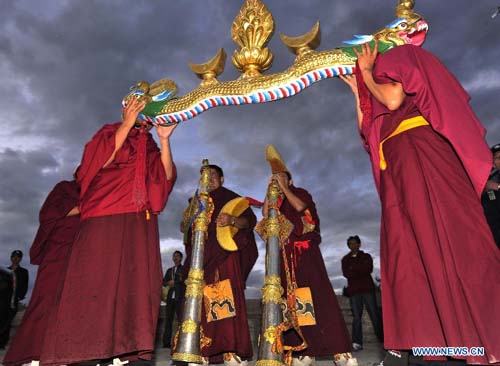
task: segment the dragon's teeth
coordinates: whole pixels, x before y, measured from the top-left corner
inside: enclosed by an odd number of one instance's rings
[[[429,29],[428,28],[428,26],[425,22],[424,24],[420,24],[418,27],[418,31],[421,31]]]

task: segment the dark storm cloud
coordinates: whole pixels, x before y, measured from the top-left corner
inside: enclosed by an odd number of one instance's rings
[[[80,158],[84,144],[103,123],[120,119],[120,99],[137,80],[153,81],[165,77],[174,78],[182,95],[196,87],[200,81],[189,71],[188,62],[202,63],[214,56],[220,47],[224,47],[229,56],[221,81],[240,76],[229,60],[236,46],[231,39],[230,26],[243,1],[213,0],[204,3],[198,0],[133,2],[113,0],[107,1],[47,2],[7,0],[3,2],[0,17],[0,84],[1,100],[0,164],[2,179],[0,186],[0,255],[8,261],[8,251],[17,245],[27,251],[37,226],[37,214],[43,200],[57,181],[69,178]],[[160,216],[163,262],[170,266],[172,251],[182,246],[179,222],[188,198],[196,188],[202,159],[221,165],[226,172],[226,186],[242,194],[263,200],[269,169],[264,157],[265,144],[276,144],[294,176],[295,183],[308,189],[314,197],[320,214],[323,237],[322,249],[330,276],[336,288],[341,287],[340,259],[347,251],[345,239],[354,233],[361,236],[365,250],[373,254],[378,268],[378,238],[380,210],[367,155],[360,145],[355,124],[354,103],[347,87],[340,80],[328,80],[317,84],[289,100],[260,105],[213,109],[177,128],[171,141],[179,176],[166,210]],[[500,141],[500,120],[496,108],[500,87],[498,33],[500,19],[492,20],[489,15],[498,3],[492,0],[477,2],[449,0],[439,2],[419,0],[415,7],[430,23],[430,32],[425,47],[440,57],[471,94],[473,108],[488,129],[487,141],[491,144]],[[279,40],[278,32],[296,36],[307,32],[320,19],[322,30],[321,50],[336,47],[354,34],[372,33],[393,19],[396,1],[363,0],[354,2],[326,0],[296,1],[266,1],[274,17],[277,31],[269,45],[276,58],[271,73],[282,70],[292,65],[294,57]],[[255,272],[250,276],[247,293],[258,297],[263,275],[263,244],[259,241],[261,253]]]

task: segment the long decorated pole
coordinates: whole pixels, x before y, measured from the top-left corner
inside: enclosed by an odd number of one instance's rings
[[[266,252],[266,262],[264,286],[262,288],[262,317],[260,338],[258,356],[256,366],[279,366],[284,365],[284,355],[276,349],[277,340],[276,337],[281,337],[281,333],[277,331],[278,326],[283,322],[283,315],[281,306],[284,290],[281,285],[280,270],[280,248],[279,225],[278,217],[279,213],[277,206],[279,195],[279,190],[276,183],[273,181],[269,184],[267,193],[268,211],[268,216],[265,223],[265,230],[267,235]]]
[[[203,341],[203,332],[201,328],[201,310],[203,293],[203,289],[205,285],[204,278],[203,262],[204,256],[204,248],[212,207],[209,198],[208,190],[210,173],[208,165],[208,159],[203,159],[199,188],[199,196],[194,198],[199,200],[199,206],[201,210],[195,218],[191,259],[191,266],[189,271],[187,280],[185,281],[186,287],[183,315],[176,336],[174,340],[172,360],[184,362],[202,364],[201,350]]]
[[[259,341],[259,347],[258,358],[256,366],[279,366],[284,365],[284,354],[281,345],[283,344],[282,333],[279,328],[283,321],[283,311],[282,307],[284,290],[281,284],[280,270],[281,264],[281,243],[285,237],[287,237],[292,228],[292,224],[279,213],[278,205],[279,189],[277,184],[274,180],[268,185],[267,198],[268,216],[261,221],[256,229],[259,233],[266,241],[266,263],[264,285],[262,289],[262,314],[261,331]]]

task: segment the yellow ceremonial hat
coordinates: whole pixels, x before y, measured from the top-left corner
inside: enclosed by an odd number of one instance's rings
[[[285,163],[281,156],[277,150],[272,144],[266,146],[266,159],[269,163],[271,167],[272,173],[273,174],[280,173],[284,172],[289,174],[291,177],[291,174],[287,168]]]
[[[228,251],[234,251],[238,250],[237,244],[235,242],[233,238],[236,233],[237,233],[238,229],[237,227],[228,225],[223,227],[217,225],[216,231],[217,239],[219,243],[222,248]],[[238,217],[249,207],[249,203],[247,199],[242,197],[238,197],[226,203],[223,207],[220,212],[222,213],[226,213],[233,216]]]

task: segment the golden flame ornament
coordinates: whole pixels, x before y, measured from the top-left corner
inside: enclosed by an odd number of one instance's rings
[[[271,13],[263,3],[259,0],[247,0],[241,8],[239,13],[233,22],[231,30],[232,40],[242,48],[235,51],[232,58],[232,62],[239,71],[242,72],[244,77],[255,76],[260,76],[262,71],[266,71],[271,67],[274,57],[270,50],[266,46],[274,32],[274,20]]]

